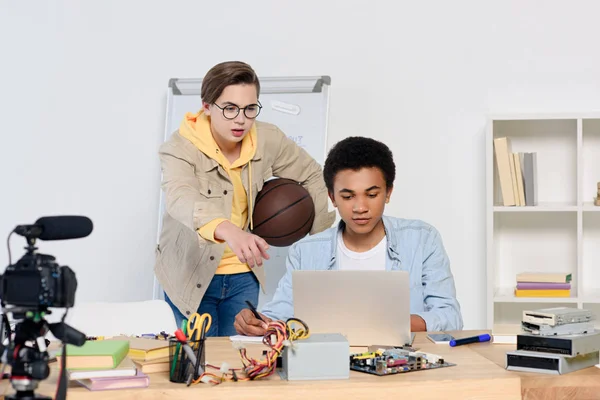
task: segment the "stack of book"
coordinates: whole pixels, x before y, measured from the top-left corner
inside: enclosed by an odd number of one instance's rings
[[[569,273],[551,273],[525,272],[517,275],[517,284],[514,293],[516,297],[570,297],[571,293],[571,283],[572,275]]]
[[[69,380],[75,381],[91,390],[103,390],[147,387],[149,383],[147,375],[138,369],[128,354],[130,349],[128,340],[87,340],[83,346],[79,347],[70,344],[66,346],[66,367]],[[61,348],[56,355],[59,366],[63,357]]]
[[[166,372],[170,370],[169,365],[169,341],[167,340],[145,338],[133,337],[116,337],[115,340],[120,340],[124,338],[129,340],[129,350],[128,355],[135,364],[138,369],[144,373],[148,374],[149,373]]]

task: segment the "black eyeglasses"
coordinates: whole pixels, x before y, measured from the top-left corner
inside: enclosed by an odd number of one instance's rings
[[[224,107],[219,106],[218,104],[214,103],[215,106],[222,110],[224,117],[229,120],[235,119],[239,114],[240,110],[243,110],[245,117],[249,119],[253,119],[257,117],[260,113],[262,106],[260,102],[257,104],[252,104],[242,108],[234,104],[229,104]]]

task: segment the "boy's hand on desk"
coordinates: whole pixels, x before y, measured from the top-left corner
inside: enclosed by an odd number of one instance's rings
[[[250,268],[253,268],[255,265],[262,266],[263,259],[270,259],[267,251],[269,246],[265,240],[258,236],[244,231],[229,221],[224,221],[217,226],[214,233],[215,239],[224,240],[242,263],[247,263]]]
[[[256,318],[250,309],[244,309],[236,315],[234,323],[234,327],[238,334],[248,336],[262,336],[266,333],[267,327],[267,323],[269,323],[273,320],[259,313],[266,323]]]

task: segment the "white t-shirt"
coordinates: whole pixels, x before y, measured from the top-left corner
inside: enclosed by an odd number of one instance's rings
[[[340,232],[337,237],[337,252],[339,260],[339,270],[385,270],[386,258],[386,237],[384,236],[380,242],[373,248],[365,252],[356,252],[347,248],[343,240],[342,233]]]

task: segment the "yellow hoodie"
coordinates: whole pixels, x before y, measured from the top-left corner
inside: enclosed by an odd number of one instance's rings
[[[179,130],[179,134],[193,143],[202,153],[218,162],[229,175],[234,189],[230,222],[243,229],[248,219],[248,197],[242,184],[241,175],[242,167],[249,162],[255,154],[257,145],[256,130],[255,124],[242,141],[240,157],[231,164],[219,149],[211,133],[209,118],[201,111],[197,113],[186,113]],[[223,256],[215,274],[232,274],[251,271],[247,264],[241,262],[228,245],[227,245]],[[226,220],[222,218],[217,218],[198,229],[198,233],[205,239],[215,242],[219,242],[214,236],[214,232],[218,224]]]

